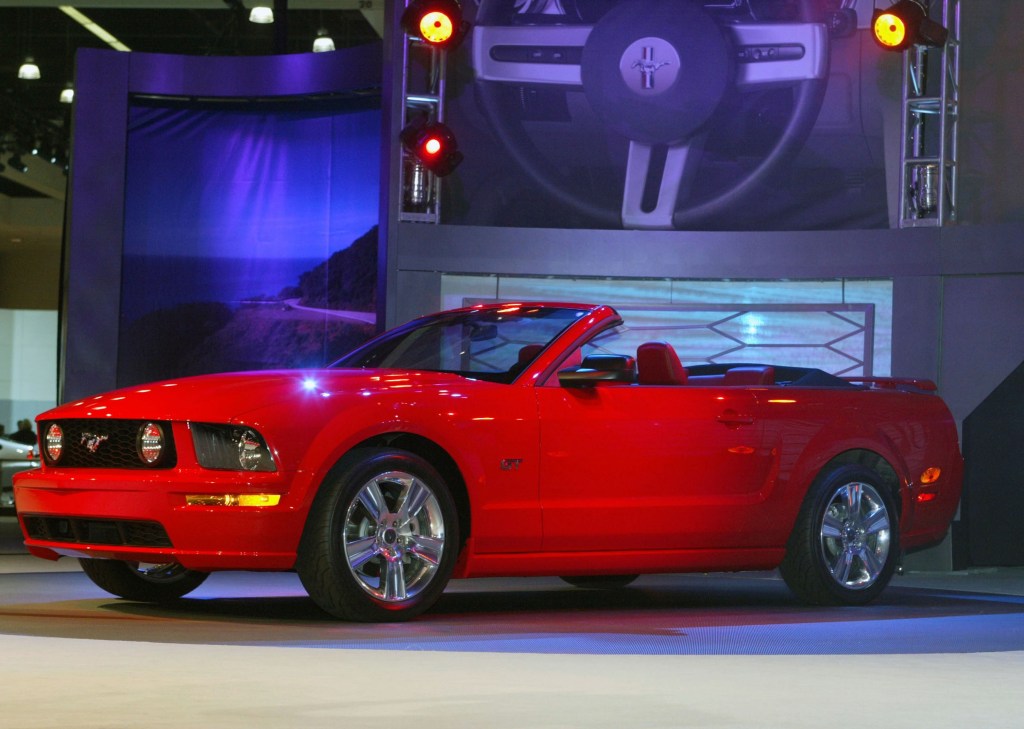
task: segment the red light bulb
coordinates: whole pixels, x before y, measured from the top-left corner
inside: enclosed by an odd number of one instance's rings
[[[423,147],[424,151],[429,155],[433,156],[439,153],[442,148],[442,142],[436,137],[430,137],[424,142]]]

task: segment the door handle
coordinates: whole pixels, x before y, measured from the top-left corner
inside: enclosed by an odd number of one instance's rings
[[[754,423],[754,417],[751,415],[742,414],[730,409],[725,411],[716,418],[717,421],[729,427],[738,427],[741,425],[748,425]]]

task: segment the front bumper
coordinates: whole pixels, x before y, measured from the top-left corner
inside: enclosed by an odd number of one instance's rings
[[[16,478],[15,489],[18,517],[29,553],[52,560],[64,556],[150,562],[177,562],[188,568],[203,571],[239,569],[254,570],[283,570],[292,569],[305,518],[286,488],[287,477],[281,473],[245,473],[210,471],[202,469],[155,472],[143,470],[56,469],[48,468],[25,472]],[[223,493],[281,493],[280,504],[270,507],[188,505],[186,495]]]

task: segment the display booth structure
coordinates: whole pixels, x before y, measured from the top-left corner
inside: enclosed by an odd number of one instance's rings
[[[79,52],[63,288],[60,400],[67,401],[110,388],[201,371],[321,365],[379,330],[384,297],[377,287],[383,237],[379,233],[382,108],[380,45],[372,45],[334,53],[242,58],[208,58],[87,50]]]

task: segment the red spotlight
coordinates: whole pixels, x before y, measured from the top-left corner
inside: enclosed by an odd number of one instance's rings
[[[446,126],[437,122],[429,122],[422,117],[407,125],[400,134],[400,139],[404,148],[422,162],[427,169],[439,177],[448,176],[461,162],[464,156],[458,150],[457,141],[453,132]]]
[[[432,46],[443,49],[453,48],[461,42],[468,29],[468,23],[463,22],[461,7],[456,0],[412,0],[402,15],[401,26],[408,35],[420,38]]]
[[[899,0],[886,10],[876,9],[873,14],[872,29],[875,40],[883,49],[900,52],[914,45],[922,45],[940,47],[946,43],[948,32],[944,26],[928,17],[926,7],[918,0]]]

